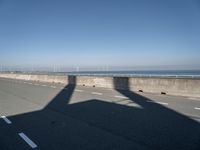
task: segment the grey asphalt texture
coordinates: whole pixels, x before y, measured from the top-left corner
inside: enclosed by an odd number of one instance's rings
[[[33,149],[27,142],[20,137],[18,133],[23,133],[33,142],[37,145],[34,149],[43,150],[106,150],[110,149],[115,150],[200,150],[200,100],[196,98],[178,97],[174,96],[144,93],[111,89],[70,85],[52,84],[18,80],[4,79],[0,79],[0,116],[5,116],[13,123],[9,124],[2,118],[0,118],[0,150],[28,150]],[[76,80],[74,76],[71,80]]]

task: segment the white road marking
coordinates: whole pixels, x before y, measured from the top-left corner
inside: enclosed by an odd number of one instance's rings
[[[128,103],[127,106],[132,107],[136,107],[141,109],[142,107],[140,105],[133,103]]]
[[[129,100],[121,100],[123,101],[118,101],[114,103],[126,105],[132,102]]]
[[[200,107],[196,107],[193,109],[200,110]]]
[[[157,102],[158,104],[167,105],[169,104],[167,103],[161,102]]]
[[[200,98],[190,97],[187,99],[198,101],[200,101]]]
[[[104,95],[102,93],[94,92],[92,92],[92,94],[99,95]]]
[[[49,86],[52,88],[56,88],[56,86]]]
[[[83,90],[75,89],[76,92],[83,92]],[[65,89],[66,89],[66,88],[65,87]]]
[[[117,96],[113,96],[117,98],[127,99],[127,97],[121,96],[115,95]]]
[[[168,105],[168,103],[162,102],[151,101],[147,101],[147,102],[160,104],[164,105]]]
[[[37,146],[34,142],[27,137],[24,133],[18,133],[19,136],[32,148],[36,148]]]
[[[48,85],[40,85],[46,87]]]
[[[1,117],[7,124],[11,124],[12,122],[5,116],[1,116]]]

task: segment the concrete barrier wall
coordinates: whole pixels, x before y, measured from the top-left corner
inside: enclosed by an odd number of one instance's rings
[[[68,84],[68,77],[66,76],[62,76],[46,75],[36,75],[20,74],[0,74],[0,77],[3,78],[15,79],[20,80],[33,81],[44,82],[55,83]]]
[[[140,91],[151,93],[156,93],[161,94],[161,92],[170,95],[184,96],[195,97],[200,97],[200,79],[189,79],[167,78],[154,78],[142,77],[138,78],[134,77],[127,78],[129,77],[106,77],[84,76],[66,76],[44,75],[39,75],[17,74],[0,74],[1,79],[2,78],[8,78],[12,79],[25,80],[43,82],[55,83],[68,84],[68,83],[72,84],[76,84],[82,86],[102,87],[106,88],[125,89],[125,90]]]
[[[134,91],[136,91],[143,90],[144,92],[155,93],[161,93],[161,92],[165,93],[169,95],[185,96],[194,97],[200,97],[200,80],[198,79],[185,79],[167,78],[131,78],[130,81],[130,89]]]
[[[87,76],[77,76],[76,79],[76,84],[78,85],[91,86],[100,87],[111,88],[115,87],[113,85],[113,82],[112,77],[103,77]]]

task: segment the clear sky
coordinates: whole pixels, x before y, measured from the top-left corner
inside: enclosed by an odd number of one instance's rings
[[[87,66],[120,66],[119,68],[134,66],[182,66],[182,68],[195,67],[200,68],[200,0],[70,0],[14,0],[0,0],[0,64],[4,65],[29,66],[33,65],[38,66],[58,65],[69,66],[78,66],[82,67]]]

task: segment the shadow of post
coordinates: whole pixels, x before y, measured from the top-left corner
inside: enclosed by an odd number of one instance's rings
[[[53,110],[58,109],[60,112],[60,110],[64,110],[66,109],[66,105],[69,103],[73,93],[76,86],[76,76],[68,76],[68,83],[56,96],[52,101],[50,101],[44,109],[55,109]]]

